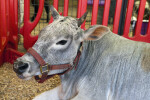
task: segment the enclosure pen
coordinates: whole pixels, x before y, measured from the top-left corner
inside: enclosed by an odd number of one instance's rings
[[[16,56],[21,53],[16,54],[16,52],[19,52],[14,50],[18,50],[17,49],[18,45],[18,10],[17,6],[18,4],[18,0],[13,0],[9,1],[1,0],[0,3],[0,65],[1,65],[5,62],[11,62],[10,58],[11,59],[16,59]],[[14,53],[13,51],[15,51],[15,55],[13,55]],[[14,56],[8,56],[7,55],[12,55]]]
[[[125,12],[124,27],[123,31],[122,36],[128,39],[136,41],[140,41],[150,43],[150,18],[149,16],[148,24],[145,35],[142,35],[141,32],[142,25],[146,2],[148,2],[148,0],[140,0],[140,3],[137,18],[136,24],[133,31],[132,36],[133,34],[132,38],[129,34],[131,33],[130,31],[132,19],[134,5],[137,0],[126,0],[127,4],[125,11],[123,11],[122,7],[123,3],[124,0],[48,0],[51,2],[47,5],[45,4],[44,0],[39,0],[39,4],[38,4],[34,4],[35,0],[31,3],[32,0],[22,0],[23,1],[24,1],[22,5],[20,3],[21,0],[4,0],[0,0],[0,65],[2,66],[0,70],[0,74],[4,74],[0,76],[0,96],[5,95],[5,93],[1,91],[6,91],[8,85],[12,86],[11,88],[16,85],[16,83],[19,84],[19,82],[24,83],[24,81],[15,81],[12,74],[15,74],[11,71],[12,69],[12,63],[19,57],[21,57],[24,53],[27,50],[34,45],[38,38],[38,34],[42,28],[49,24],[51,24],[53,21],[52,15],[48,13],[50,17],[46,20],[44,20],[48,17],[44,17],[47,15],[46,11],[47,10],[43,7],[52,5],[59,11],[60,15],[66,16],[70,16],[74,17],[79,18],[86,12],[88,12],[87,18],[85,22],[81,25],[81,28],[85,30],[86,29],[91,25],[102,24],[102,25],[110,27],[111,30],[116,34],[118,34],[118,32],[120,24],[119,25],[122,10],[124,13]],[[34,96],[41,92],[49,89],[49,88],[44,87],[42,84],[41,87],[43,87],[43,90],[36,90],[36,88],[33,92],[31,87],[30,89],[33,94],[28,96],[30,96],[30,97],[24,99],[30,99]],[[50,83],[50,89],[56,87],[58,83],[59,84],[60,84],[59,77],[57,76],[51,79],[54,83]],[[110,18],[110,12],[114,12],[114,16],[112,24],[109,22]],[[111,9],[111,2],[115,2],[115,10]],[[35,12],[35,6],[37,5],[38,6],[38,10],[39,11]],[[22,14],[23,16],[23,22],[20,22],[21,18]],[[25,10],[21,11],[20,7],[22,6]],[[4,77],[6,76],[6,77],[11,80],[5,80]],[[22,88],[19,92],[24,89],[27,85]],[[15,100],[18,98],[13,97],[11,98]],[[31,85],[33,81],[33,80],[29,82]],[[37,85],[34,87],[38,86],[35,81],[33,82]],[[9,73],[8,73],[4,70],[8,70]],[[7,100],[11,99],[9,96]],[[31,22],[33,16],[34,20],[32,21]],[[28,84],[28,82],[25,82],[25,84]],[[49,81],[45,84],[47,85]],[[34,18],[34,14],[36,15]],[[11,66],[11,70],[9,69]],[[11,76],[7,76],[7,74],[9,75]],[[2,99],[6,99],[5,97]],[[14,80],[15,83],[13,83]],[[7,62],[9,63],[4,63]],[[3,67],[6,66],[8,67]]]

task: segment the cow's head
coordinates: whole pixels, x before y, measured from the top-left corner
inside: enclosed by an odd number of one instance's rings
[[[80,26],[84,21],[87,15],[87,13],[86,13],[80,18],[79,19],[70,17],[66,17],[60,16],[53,6],[50,7],[51,11],[54,21],[43,29],[41,31],[39,35],[38,39],[32,48],[43,58],[43,60],[49,64],[54,65],[66,64],[67,63],[72,64],[74,59],[76,56],[81,42],[85,40],[98,40],[101,36],[105,35],[102,33],[105,33],[109,31],[109,29],[108,28],[104,26],[98,25],[93,26],[86,30],[85,31],[80,28]],[[37,74],[40,74],[40,69],[39,64],[31,54],[27,53],[26,54],[16,60],[16,62],[14,65],[14,69],[18,76],[23,79],[29,79],[33,76]],[[54,70],[49,72],[49,76],[51,74],[59,73],[65,70],[66,69],[62,70]]]

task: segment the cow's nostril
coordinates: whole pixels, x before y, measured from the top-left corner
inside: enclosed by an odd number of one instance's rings
[[[25,64],[21,61],[18,62],[18,67],[23,66]]]
[[[25,63],[19,67],[19,70],[23,70],[28,68],[28,65],[29,64]]]
[[[18,64],[18,71],[21,73],[25,72],[28,67],[28,63],[24,63],[20,61]]]

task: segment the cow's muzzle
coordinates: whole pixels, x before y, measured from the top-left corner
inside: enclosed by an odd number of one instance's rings
[[[15,61],[13,66],[13,70],[19,75],[23,74],[28,68],[29,66],[29,64],[21,61]]]

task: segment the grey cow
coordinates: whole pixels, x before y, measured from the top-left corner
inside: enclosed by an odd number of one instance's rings
[[[61,85],[34,98],[34,100],[150,100],[150,44],[146,43],[132,41],[117,35],[111,32],[107,27],[100,25],[95,25],[84,31],[79,27],[84,20],[87,13],[82,16],[81,18],[77,19],[70,17],[66,17],[60,16],[56,10],[51,6],[51,12],[54,19],[54,22],[46,27],[40,32],[38,40],[32,48],[48,63],[54,65],[67,64],[65,63],[73,64],[73,61],[75,58],[81,42],[83,42],[83,48],[80,59],[78,64],[77,69],[73,69],[67,73],[61,76]],[[39,64],[31,54],[27,53],[25,55],[17,59],[16,63],[14,65],[14,69],[18,76],[23,79],[29,79],[33,76],[40,74]],[[63,69],[59,70],[50,70],[49,75],[63,72],[68,69]]]

